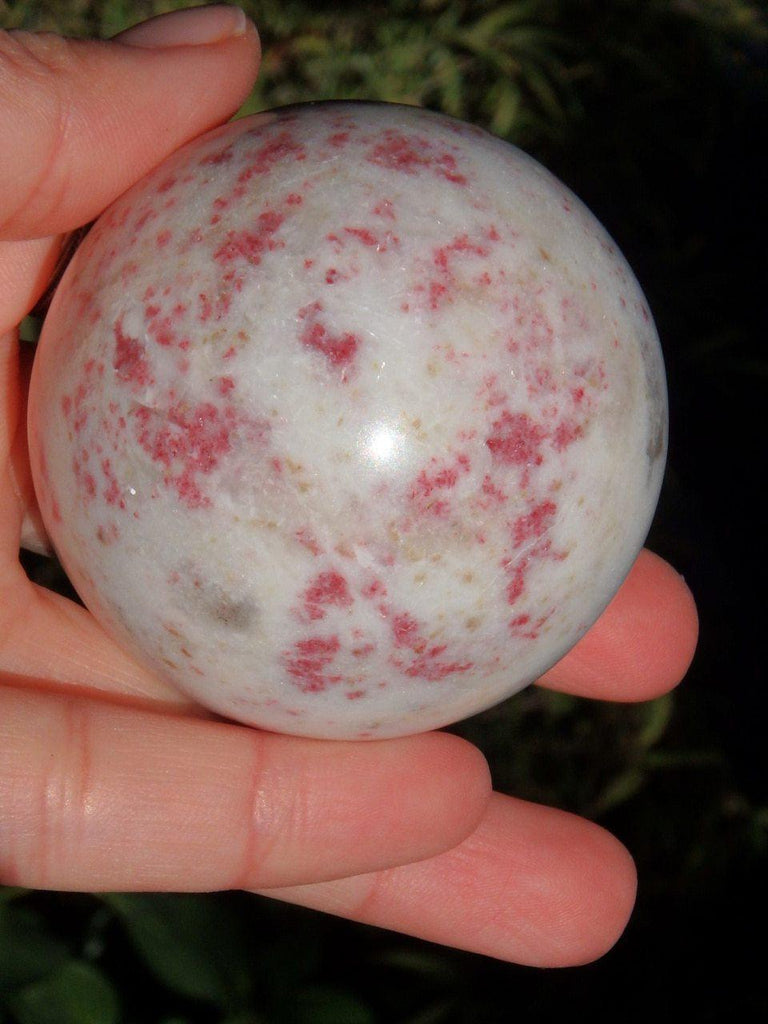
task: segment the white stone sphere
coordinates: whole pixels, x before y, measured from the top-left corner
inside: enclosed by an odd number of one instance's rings
[[[658,337],[639,285],[610,237],[577,198],[536,161],[480,129],[425,110],[397,105],[337,102],[295,106],[238,120],[185,146],[119,199],[93,226],[64,275],[47,317],[34,366],[29,422],[34,478],[44,521],[63,565],[86,605],[114,638],[163,678],[222,715],[275,731],[329,738],[382,738],[440,727],[491,706],[531,682],[563,656],[596,620],[627,574],[648,532],[661,485],[666,449],[666,389]]]

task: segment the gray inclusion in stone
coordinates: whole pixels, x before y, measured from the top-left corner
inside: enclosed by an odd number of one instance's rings
[[[176,604],[181,606],[186,613],[201,619],[206,619],[215,624],[234,631],[245,631],[251,628],[258,616],[257,606],[251,598],[234,596],[225,585],[215,580],[206,579],[202,570],[185,562],[176,572],[177,581],[174,588],[176,592]]]
[[[646,452],[649,463],[649,473],[652,473],[658,461],[665,456],[667,444],[668,418],[668,410],[666,376],[659,342],[654,331],[642,340],[642,357],[645,374],[646,398],[648,413],[648,438]]]
[[[664,455],[666,448],[667,426],[667,415],[665,402],[651,401],[649,411],[649,436],[646,452],[651,468]]]

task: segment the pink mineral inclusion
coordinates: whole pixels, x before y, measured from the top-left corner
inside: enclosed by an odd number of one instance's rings
[[[46,323],[33,378],[29,420],[36,484],[47,527],[75,587],[109,632],[160,675],[218,712],[265,728],[321,737],[376,738],[438,727],[494,704],[536,678],[581,637],[614,593],[644,540],[658,496],[664,461],[667,398],[658,341],[639,286],[605,231],[567,189],[521,152],[473,127],[422,110],[378,104],[330,103],[289,108],[236,121],[187,146],[127,193],[93,227],[63,279]]]

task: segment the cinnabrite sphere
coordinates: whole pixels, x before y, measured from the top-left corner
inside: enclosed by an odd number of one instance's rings
[[[117,201],[93,227],[68,269],[48,314],[33,375],[29,428],[36,487],[47,528],[76,589],[107,630],[160,675],[219,713],[269,729],[318,737],[379,738],[439,727],[492,705],[532,681],[573,646],[612,598],[643,543],[658,499],[666,446],[666,392],[659,344],[650,313],[630,269],[600,224],[566,188],[527,155],[474,127],[414,107],[329,102],[292,107],[239,120],[186,146]]]

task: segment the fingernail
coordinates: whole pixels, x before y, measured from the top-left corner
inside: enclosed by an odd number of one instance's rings
[[[212,5],[175,11],[158,16],[134,26],[115,36],[113,41],[144,48],[155,48],[204,45],[220,42],[245,34],[249,22],[245,14],[239,7],[227,5]]]

